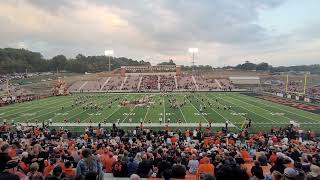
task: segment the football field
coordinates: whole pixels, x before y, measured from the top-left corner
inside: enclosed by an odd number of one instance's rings
[[[268,130],[272,127],[284,127],[289,125],[290,121],[296,121],[304,130],[311,129],[320,132],[320,115],[315,113],[306,111],[239,93],[235,92],[199,92],[197,93],[92,93],[76,94],[69,96],[52,97],[33,101],[6,106],[0,108],[0,122],[15,123],[28,123],[32,124],[52,121],[52,123],[61,126],[64,124],[70,126],[81,126],[96,125],[99,123],[106,126],[115,123],[120,126],[133,127],[142,123],[146,126],[155,127],[161,127],[166,125],[178,128],[198,127],[200,122],[204,127],[211,123],[212,127],[220,128],[224,126],[225,122],[229,121],[229,128],[236,130],[240,130],[246,118],[252,120],[252,124],[251,131]]]

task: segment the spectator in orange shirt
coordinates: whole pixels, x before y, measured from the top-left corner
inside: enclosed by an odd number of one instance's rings
[[[214,175],[214,168],[213,164],[210,163],[210,159],[208,157],[204,157],[203,160],[204,163],[199,165],[197,173],[197,179],[199,179],[200,175],[203,173]]]
[[[249,158],[250,158],[248,151],[244,148],[242,148],[241,152],[242,158],[246,159]]]
[[[114,161],[112,154],[109,154],[105,159],[104,157],[102,164],[103,162],[103,167],[105,168],[105,172],[107,173],[111,173],[112,172],[112,168]]]
[[[75,179],[76,175],[75,171],[72,167],[72,165],[70,161],[68,161],[64,163],[65,168],[64,168],[63,172],[64,172],[66,176],[70,177],[71,179]]]
[[[50,159],[50,163],[44,168],[44,172],[43,173],[44,177],[47,177],[51,172],[55,166],[56,162],[56,159]]]

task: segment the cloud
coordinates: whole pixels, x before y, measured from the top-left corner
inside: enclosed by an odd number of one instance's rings
[[[290,56],[286,56],[290,49],[295,49],[299,48],[312,50],[314,46],[310,47],[310,44],[319,45],[315,43],[310,43],[306,40],[318,41],[319,37],[317,33],[320,28],[302,28],[296,32],[285,34],[276,34],[261,26],[259,22],[259,14],[261,10],[268,11],[283,5],[284,0],[244,0],[240,1],[228,0],[219,1],[207,0],[198,1],[188,0],[132,0],[128,1],[110,0],[57,0],[53,1],[45,0],[0,1],[0,23],[5,25],[0,30],[0,47],[23,45],[33,50],[40,51],[46,57],[51,57],[57,54],[64,54],[71,57],[79,53],[87,55],[96,55],[103,54],[105,48],[114,48],[116,56],[125,56],[138,59],[147,58],[154,63],[171,58],[182,64],[189,65],[190,56],[187,52],[188,47],[198,47],[200,51],[196,58],[198,64],[222,65],[240,63],[247,57],[258,59],[266,58],[269,62],[279,63],[278,59],[282,59],[283,63],[289,62]],[[298,38],[301,45],[297,46],[293,44]],[[314,59],[318,55],[314,53],[310,59]],[[303,34],[308,31],[308,36]]]

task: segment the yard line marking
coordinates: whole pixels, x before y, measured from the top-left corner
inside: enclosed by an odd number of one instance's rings
[[[88,110],[82,111],[76,114],[69,117],[68,118],[68,119],[72,119],[74,117],[79,115],[88,111],[90,109],[86,109]],[[76,109],[82,107],[80,106],[76,108],[68,111],[68,113]],[[100,103],[97,104],[100,105],[106,102],[104,100]],[[100,98],[99,100],[95,100],[94,102],[99,102]],[[90,118],[90,114],[89,117],[83,120],[86,120]],[[52,118],[55,117],[54,115]]]
[[[30,111],[30,110],[39,108],[39,104],[33,104],[35,105],[31,105],[28,107],[22,108],[25,110],[23,111],[19,111],[19,109],[14,109],[7,111],[6,110],[4,116],[0,116],[1,118],[5,118],[11,116],[24,113],[25,112]],[[55,104],[58,104],[61,100],[62,99],[58,99],[56,100],[50,101],[44,104],[46,108],[48,105],[49,107]],[[10,111],[14,111],[14,113],[9,113],[9,114],[6,112],[12,112]],[[67,100],[63,100],[62,102],[66,101]],[[30,107],[31,106],[33,107]],[[18,112],[15,112],[16,111]]]
[[[187,99],[188,103],[192,105],[194,109],[195,109],[199,112],[197,113],[201,114],[202,118],[207,121],[208,124],[209,122],[202,114],[203,113],[200,113],[200,111],[189,101],[190,100],[186,98],[186,95],[185,97],[184,95],[185,99]]]
[[[38,113],[42,111],[46,111],[50,109],[56,108],[58,106],[52,106],[54,107],[50,106],[51,107],[46,106],[46,108],[39,110],[33,113],[39,114]],[[58,103],[63,103],[63,105],[68,104],[70,99],[68,99],[66,100],[61,101]],[[14,119],[17,120],[19,122],[21,120],[23,119],[21,118],[27,118],[23,116],[20,116]],[[40,115],[35,117],[36,118],[37,117],[41,117],[43,114]],[[29,119],[28,120],[28,121],[32,119],[35,119],[33,118]],[[24,113],[20,114],[23,115],[23,114]]]
[[[90,118],[92,117],[90,115],[85,119],[82,121],[86,121]],[[77,115],[82,114],[84,112],[76,114]],[[101,104],[105,102],[105,101],[101,103],[98,104]],[[102,111],[101,116],[103,113]],[[88,110],[84,111],[85,112]],[[109,96],[108,95],[108,97],[109,97]],[[124,99],[124,98],[123,97],[123,99]]]
[[[122,108],[121,106],[119,107],[114,111],[106,118],[104,119],[107,120],[111,117],[111,116]],[[135,95],[132,99],[137,96]],[[123,99],[124,99],[124,98],[123,97]],[[131,98],[130,97],[130,99],[131,99]]]
[[[143,122],[144,123],[148,113],[151,106],[150,105],[147,109],[147,111],[144,117]]]
[[[165,119],[166,118],[165,115],[165,100],[163,95],[163,105],[164,111],[163,115],[164,113],[164,118],[163,122],[165,123],[166,122]]]
[[[246,109],[247,111],[257,115],[263,118],[264,119],[266,119],[272,122],[278,124],[276,122],[270,119],[265,117],[258,114],[253,111],[251,111],[248,109],[242,106],[237,105],[232,102],[225,99],[220,98],[221,97],[215,96],[217,97],[220,99],[221,99],[234,105],[237,107],[239,107],[243,109]]]
[[[209,106],[211,109],[217,113],[226,120],[232,123],[232,121],[231,120],[226,118],[223,116],[218,112],[216,110]],[[208,97],[210,96],[205,95],[205,97],[206,97],[212,102],[213,102],[212,98]],[[236,128],[240,130],[242,130],[237,126],[235,125]],[[231,111],[235,112],[235,111],[231,109]],[[223,105],[218,102],[221,106]]]
[[[132,108],[131,109],[127,116],[123,119],[121,123],[122,123],[127,119],[137,106],[136,105]]]
[[[294,114],[298,116],[313,120],[318,121],[316,122],[320,122],[320,120],[311,118],[311,117],[306,116],[292,112],[284,109],[281,109],[281,110],[289,113]],[[261,100],[262,101],[263,100],[257,99],[259,100],[255,102],[259,102],[257,103],[262,104]],[[267,107],[275,108],[271,106],[266,103],[263,105],[269,106]],[[282,105],[280,104],[276,104],[281,106],[290,107],[288,106]],[[253,100],[248,100],[251,101]],[[299,110],[301,109],[296,109]]]
[[[226,118],[214,109],[209,106],[210,108],[211,109],[224,119],[227,121],[228,121],[233,124],[235,123],[232,123],[232,121]],[[239,131],[241,129],[239,127],[234,125]],[[196,98],[200,101],[200,100],[197,96]],[[211,100],[210,98],[206,96],[208,98]],[[219,104],[220,104],[220,103],[219,102]],[[204,105],[205,105],[205,104],[204,103]]]
[[[187,123],[186,119],[180,107],[181,106],[178,106],[181,113],[185,122]]]
[[[10,112],[6,110],[8,110],[12,111],[13,110],[29,108],[31,106],[39,105],[41,103],[49,103],[53,101],[56,101],[61,98],[54,99],[52,98],[45,98],[41,99],[38,99],[30,101],[23,102],[21,103],[17,103],[0,108],[0,113],[3,109],[3,111]]]
[[[254,105],[252,105],[248,103],[243,100],[240,100],[232,97],[232,96],[233,95],[229,96],[231,98],[239,101],[247,104],[251,106],[252,106]],[[255,106],[256,107],[262,110],[267,111],[270,113],[274,113],[266,109],[264,109],[258,106]],[[289,118],[285,116],[281,116],[289,120],[289,123],[292,119]],[[261,104],[260,102],[259,104]]]
[[[28,119],[28,122],[31,120],[38,118],[51,113],[55,112],[59,110],[60,110],[60,108],[57,110],[56,109],[53,111],[51,111],[47,113],[43,114],[40,115],[30,119]],[[63,103],[63,105],[69,104],[71,102],[69,101],[65,102],[67,103]],[[46,109],[45,110],[56,108],[58,108],[56,107],[57,106]],[[37,112],[43,111],[41,110]]]
[[[28,121],[42,116],[55,112],[60,110],[58,109],[59,110],[55,110],[41,115],[33,118],[32,119],[28,119]],[[80,104],[79,106],[71,110],[67,111],[68,112],[74,111],[76,109],[81,108]],[[67,101],[69,102],[62,104],[64,105],[69,103],[73,100],[71,98],[71,101]],[[55,108],[57,107],[53,107],[51,108],[47,108],[50,109]],[[52,118],[56,116],[56,115],[53,116],[49,118]]]

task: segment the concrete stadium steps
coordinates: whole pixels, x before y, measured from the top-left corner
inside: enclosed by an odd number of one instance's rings
[[[162,77],[158,76],[158,90],[162,89],[161,88],[160,80],[161,78]]]
[[[178,88],[177,76],[175,75],[174,77],[175,81],[175,86],[177,90]]]
[[[124,85],[126,82],[128,77],[126,76],[123,81],[121,85],[120,90],[122,90]]]
[[[125,82],[124,82],[121,90],[128,91],[137,91],[139,88],[140,77],[136,76],[127,76]]]
[[[117,76],[113,76],[115,77],[111,77],[108,82],[102,89],[103,90],[107,90],[105,91],[112,90],[120,90],[121,85],[123,84],[124,78],[125,77]]]
[[[85,82],[83,81],[78,81],[74,83],[68,88],[70,92],[80,91],[80,87],[81,89],[82,87]]]
[[[219,88],[223,88],[222,87],[220,83],[217,79],[214,79],[217,84],[218,84]]]
[[[101,86],[100,91],[102,91],[105,86],[109,81],[111,78],[112,77],[108,77],[105,81],[103,85]]]
[[[215,80],[215,79],[208,78],[201,76],[194,76],[198,86],[198,90],[203,90],[207,91],[211,90],[215,90],[219,89],[219,86]]]
[[[178,85],[178,89],[183,90],[196,90],[196,87],[193,81],[191,76],[178,76],[177,79]]]
[[[80,87],[78,91],[80,91],[84,88],[82,87],[85,87],[88,82],[89,81],[85,81]]]
[[[99,91],[101,87],[100,81],[98,80],[96,81],[86,81],[86,83],[82,86],[81,90],[84,91]]]
[[[142,77],[139,78],[138,88],[136,89],[140,90],[142,79]]]
[[[196,80],[194,76],[192,76],[192,79],[196,87],[196,90],[199,90],[199,86],[197,84]]]

